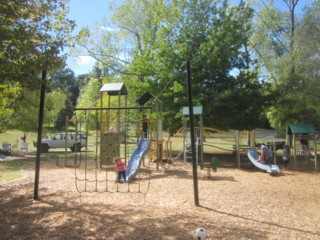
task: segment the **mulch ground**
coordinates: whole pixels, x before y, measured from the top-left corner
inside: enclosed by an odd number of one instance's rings
[[[195,206],[194,184],[191,164],[186,164],[179,160],[169,164],[160,165],[157,170],[155,163],[150,163],[135,180],[128,184],[118,184],[114,182],[115,175],[111,172],[107,175],[100,175],[103,169],[98,170],[96,176],[91,172],[86,176],[86,172],[80,169],[76,171],[74,167],[57,166],[55,161],[50,159],[41,163],[39,191],[39,201],[33,201],[34,193],[35,165],[31,162],[24,166],[24,177],[18,181],[0,185],[0,239],[128,239],[132,240],[151,239],[193,239],[193,231],[199,227],[205,228],[209,235],[209,239],[320,239],[320,180],[319,173],[306,169],[295,169],[291,167],[276,176],[272,176],[244,162],[243,168],[238,169],[232,158],[222,160],[222,165],[217,172],[211,172],[211,179],[207,175],[207,171],[198,169],[199,206]]]

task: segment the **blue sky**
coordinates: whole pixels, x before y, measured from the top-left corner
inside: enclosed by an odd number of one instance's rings
[[[74,31],[73,35],[75,35],[80,31],[82,27],[88,26],[90,28],[100,21],[104,18],[108,18],[110,14],[109,10],[109,6],[110,0],[70,0],[69,3],[70,9],[69,14],[69,18],[76,21],[77,25],[76,29]],[[89,73],[92,68],[94,64],[94,60],[86,56],[82,56],[77,58],[69,58],[67,62],[69,68],[70,68],[74,71],[76,75],[82,74]]]

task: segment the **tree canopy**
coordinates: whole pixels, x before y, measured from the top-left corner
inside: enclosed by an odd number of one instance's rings
[[[163,102],[164,127],[174,131],[182,125],[181,109],[188,104],[187,95],[185,61],[190,59],[192,79],[194,104],[204,106],[204,125],[222,129],[252,129],[262,126],[267,120],[273,128],[284,129],[290,123],[309,122],[320,128],[318,101],[320,97],[317,82],[319,78],[319,25],[320,0],[314,0],[303,6],[301,0],[274,0],[248,1],[240,0],[237,4],[233,1],[223,0],[127,0],[119,4],[111,4],[112,16],[109,21],[105,20],[98,24],[95,29],[83,28],[74,39],[77,53],[90,56],[97,60],[91,74],[75,78],[72,71],[64,68],[64,49],[71,44],[70,34],[76,23],[67,18],[68,9],[66,0],[15,0],[2,3],[0,7],[0,90],[1,96],[0,121],[5,127],[18,112],[22,115],[21,101],[35,101],[37,95],[31,92],[39,87],[40,83],[39,73],[43,70],[50,70],[51,84],[48,89],[49,98],[47,103],[48,117],[51,125],[55,114],[55,126],[62,126],[65,115],[71,116],[74,105],[82,106],[95,102],[99,96],[99,89],[102,83],[117,81],[125,82],[129,92],[129,100],[132,104],[147,90]],[[53,108],[51,96],[60,97],[64,102],[59,108]]]
[[[319,108],[316,103],[319,99],[318,89],[319,85],[315,79],[319,78],[319,72],[316,67],[319,63],[319,32],[319,6],[320,2],[318,0],[310,2],[303,10],[297,11],[299,5],[301,5],[299,0],[282,0],[280,1],[272,1],[268,4],[263,5],[258,13],[255,23],[255,33],[252,39],[257,58],[263,71],[261,71],[264,81],[272,84],[272,88],[270,89],[275,97],[265,108],[265,112],[272,126],[278,129],[285,129],[288,124],[293,123],[313,123],[315,126],[320,127],[319,114]],[[283,3],[281,9],[274,4]]]
[[[0,9],[0,47],[1,51],[0,56],[0,75],[2,83],[11,81],[18,82],[26,87],[30,87],[36,85],[38,74],[43,70],[54,70],[62,66],[64,61],[63,50],[69,40],[71,32],[74,26],[74,22],[66,18],[68,10],[65,0],[56,0],[52,1],[44,0],[14,0],[12,1],[2,1]]]
[[[226,1],[195,0],[169,1],[162,0],[136,1],[128,0],[114,10],[112,28],[105,28],[104,38],[95,38],[93,43],[91,38],[95,33],[86,29],[77,37],[83,50],[99,60],[101,69],[112,67],[112,72],[120,76],[137,97],[147,90],[154,93],[164,104],[165,128],[177,129],[181,124],[181,108],[187,104],[186,93],[186,73],[183,64],[187,59],[191,60],[194,94],[195,102],[204,106],[205,124],[216,127],[223,128],[251,129],[259,125],[261,109],[265,98],[261,93],[261,85],[258,80],[256,67],[249,53],[249,40],[252,34],[252,27],[253,9],[242,2],[238,5],[230,4]],[[117,44],[113,44],[111,39],[117,39]],[[126,44],[130,47],[124,48],[119,47]]]
[[[63,67],[66,55],[63,51],[70,40],[70,34],[76,24],[67,18],[68,9],[66,0],[13,0],[11,1],[2,1],[0,7],[0,83],[2,93],[6,93],[10,92],[11,97],[10,101],[6,101],[6,94],[0,96],[1,100],[4,104],[0,112],[0,122],[7,123],[4,128],[22,126],[24,123],[18,124],[17,110],[19,105],[23,105],[23,101],[27,100],[23,97],[28,88],[31,91],[39,88],[41,82],[40,73],[44,70],[52,72]],[[35,103],[33,99],[33,106]]]

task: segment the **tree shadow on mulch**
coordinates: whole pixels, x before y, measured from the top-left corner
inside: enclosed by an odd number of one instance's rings
[[[21,183],[15,187],[27,189],[30,194],[24,195],[15,194],[14,187],[1,190],[0,199],[1,203],[0,222],[1,220],[0,230],[2,239],[99,239],[111,239],[116,240],[129,239],[133,240],[138,239],[153,239],[157,240],[166,239],[174,239],[179,240],[192,239],[193,230],[199,226],[204,226],[210,230],[211,236],[216,235],[223,239],[238,239],[245,234],[250,232],[250,239],[267,239],[264,233],[249,227],[233,226],[227,226],[223,225],[217,221],[210,221],[195,214],[195,212],[181,212],[171,211],[164,213],[160,206],[146,210],[143,206],[139,207],[133,205],[121,206],[109,204],[79,204],[75,196],[58,196],[62,193],[55,193],[47,194],[42,188],[43,195],[39,201],[33,201],[30,196],[32,191],[33,183]],[[56,197],[63,198],[59,201],[55,200]],[[213,212],[214,216],[222,213]],[[214,218],[219,220],[218,216]],[[159,214],[155,213],[159,210]]]

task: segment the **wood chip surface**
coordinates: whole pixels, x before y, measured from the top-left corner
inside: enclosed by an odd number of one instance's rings
[[[93,178],[85,184],[81,179],[83,172],[76,172],[73,167],[57,166],[55,161],[46,161],[41,163],[39,191],[39,201],[33,201],[35,172],[34,164],[25,165],[23,179],[11,183],[0,185],[0,239],[82,239],[147,240],[178,239],[184,240],[193,239],[193,231],[199,227],[205,228],[210,239],[251,239],[255,240],[272,239],[320,239],[320,177],[319,172],[289,168],[276,177],[249,165],[240,169],[224,164],[208,178],[206,170],[198,170],[198,189],[200,206],[195,206],[194,184],[191,164],[186,164],[179,160],[169,164],[160,165],[158,171],[154,162],[130,183],[118,184],[114,182],[115,174],[104,177],[98,175],[98,182]],[[104,190],[107,183],[108,191]],[[93,192],[96,188],[100,192]]]

